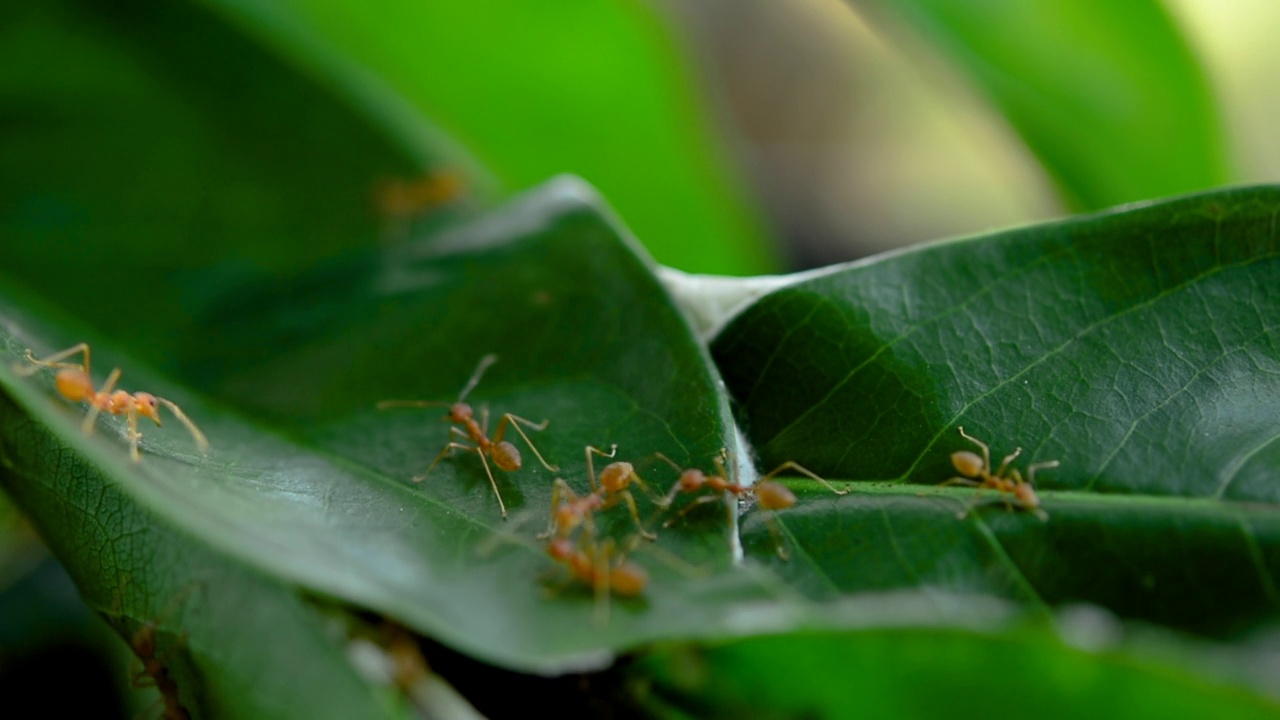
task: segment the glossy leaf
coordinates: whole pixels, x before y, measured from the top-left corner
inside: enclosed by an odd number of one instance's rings
[[[347,93],[360,94],[371,84],[385,85],[467,145],[497,177],[501,196],[527,189],[565,171],[583,177],[603,192],[658,260],[693,271],[741,274],[770,270],[777,261],[733,171],[670,27],[654,8],[636,2],[572,3],[533,6],[511,0],[452,3],[369,2],[346,4],[309,0],[210,0],[205,3],[236,19],[268,42],[289,52],[307,67],[320,68],[344,82]]]
[[[819,489],[783,522],[804,556],[783,573],[829,594],[920,586],[995,594],[1043,607],[1070,601],[1095,601],[1125,615],[1225,636],[1280,618],[1280,515],[1277,511],[1280,446],[1274,420],[1280,401],[1280,302],[1273,290],[1280,281],[1280,244],[1273,229],[1280,195],[1273,187],[1215,193],[983,237],[944,243],[827,271],[764,297],[735,319],[716,339],[712,348],[752,440],[768,464],[794,458],[826,477],[860,481],[850,497],[834,498]],[[1055,459],[1062,464],[1035,477],[1048,522],[1027,513],[1008,513],[993,496],[959,521],[972,490],[932,487],[955,475],[949,453],[978,449],[956,434],[958,426],[990,444],[994,458],[1024,447],[1014,467]],[[747,547],[766,529],[747,521]]]
[[[1277,701],[1255,695],[1232,680],[1210,680],[1166,660],[1118,649],[1094,653],[1065,645],[1051,634],[1027,628],[983,635],[959,629],[893,628],[889,629],[764,636],[706,647],[670,646],[643,658],[631,671],[648,691],[641,696],[661,716],[680,711],[692,717],[724,716],[832,718],[858,716],[909,718],[980,718],[1029,716],[1066,719],[1102,713],[1112,717],[1153,718],[1204,716],[1239,718],[1274,717]]]
[[[1036,155],[1071,205],[1086,210],[1220,186],[1228,179],[1219,117],[1202,68],[1181,32],[1159,0],[1124,2],[1062,0],[1025,3],[1012,0],[973,3],[945,0],[871,3],[870,8],[890,33],[902,28],[925,39],[929,46],[907,45],[935,51],[987,97]]]
[[[147,354],[147,337],[190,331],[192,314],[227,284],[255,278],[272,283],[383,239],[398,228],[375,215],[373,197],[380,180],[412,177],[431,171],[439,152],[420,140],[399,143],[387,128],[339,101],[324,85],[288,67],[213,14],[190,5],[129,0],[111,4],[58,0],[40,4],[7,4],[0,12],[0,126],[0,221],[6,274],[37,289],[89,324]],[[451,204],[436,214],[450,216],[465,209]]]
[[[297,592],[225,558],[146,511],[102,470],[58,441],[58,434],[21,409],[8,396],[0,396],[0,481],[31,514],[57,556],[68,566],[87,602],[141,649],[150,633],[155,650],[148,655],[162,662],[177,688],[177,703],[197,716],[272,717],[286,708],[299,716],[393,717],[348,663],[342,638],[332,636],[323,618],[297,596]],[[54,415],[53,422],[66,425],[67,419]],[[19,395],[31,395],[31,388],[23,388]]]

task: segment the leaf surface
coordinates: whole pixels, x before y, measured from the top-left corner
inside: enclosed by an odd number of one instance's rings
[[[1029,3],[1011,1],[972,3],[937,0],[873,3],[870,7],[888,30],[904,28],[930,43],[919,52],[935,51],[987,97],[1043,164],[1070,204],[1081,210],[1095,210],[1122,203],[1173,195],[1222,185],[1228,179],[1220,120],[1202,67],[1166,9],[1156,0],[1121,3],[1069,0]]]
[[[817,489],[782,521],[805,556],[783,572],[837,594],[914,586],[995,594],[1043,607],[1073,601],[1098,602],[1122,614],[1215,635],[1229,635],[1280,617],[1276,578],[1280,569],[1280,447],[1275,408],[1280,406],[1280,305],[1273,290],[1280,281],[1275,219],[1280,197],[1272,187],[1207,194],[988,236],[944,243],[826,271],[763,298],[732,321],[713,343],[713,353],[765,467],[792,458],[825,477],[858,481],[851,496],[839,498]],[[993,463],[1020,446],[1024,452],[1012,465],[1025,474],[1031,462],[1061,461],[1034,478],[1049,520],[1006,511],[991,493],[960,522],[972,490],[933,487],[956,475],[949,454],[979,448],[958,436],[957,427],[990,444]],[[763,523],[746,520],[745,534],[766,537]]]

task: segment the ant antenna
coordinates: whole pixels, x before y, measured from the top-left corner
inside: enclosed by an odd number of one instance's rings
[[[463,402],[466,396],[477,386],[486,370],[497,361],[497,356],[491,353],[484,356],[479,362],[472,376],[464,387],[460,393],[456,402]]]

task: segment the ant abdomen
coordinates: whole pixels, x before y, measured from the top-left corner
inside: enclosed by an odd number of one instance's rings
[[[85,400],[94,394],[95,389],[89,375],[84,371],[67,369],[58,372],[55,378],[55,385],[60,395],[73,402],[79,402]]]
[[[520,454],[517,448],[510,441],[500,441],[492,446],[491,456],[497,466],[504,471],[510,472],[517,470],[521,467],[522,462]]]
[[[638,597],[643,593],[649,581],[649,575],[642,567],[631,562],[625,562],[609,570],[609,589],[620,597]]]
[[[773,481],[759,481],[754,488],[754,493],[759,504],[763,508],[769,510],[779,510],[791,507],[798,501],[795,494],[787,487],[781,483]]]
[[[967,477],[973,478],[978,476],[985,468],[985,464],[982,458],[975,453],[968,451],[958,451],[951,454],[951,460],[953,465],[958,472]]]

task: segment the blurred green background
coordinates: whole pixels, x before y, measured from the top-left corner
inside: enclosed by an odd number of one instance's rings
[[[196,4],[352,105],[359,107],[428,167],[446,167],[466,178],[462,191],[470,212],[479,212],[558,173],[577,173],[597,187],[658,261],[687,271],[747,275],[828,264],[935,238],[966,234],[1227,184],[1280,180],[1280,142],[1271,128],[1280,100],[1272,88],[1280,66],[1273,30],[1280,22],[1280,6],[1260,0],[978,2],[793,0],[622,0],[533,4],[502,0],[439,4],[383,0],[342,4],[316,0],[204,0]],[[39,617],[18,609],[0,613],[0,688],[38,693],[23,669],[48,646],[102,647],[103,637],[14,511],[0,497],[0,607],[47,610]],[[37,83],[93,97],[92,70],[26,65],[12,59],[49,29],[13,7],[0,14],[0,47],[13,54],[0,68],[0,167],[11,173],[32,159],[25,152],[42,132],[27,89]],[[14,221],[49,198],[29,193],[23,176],[13,173],[0,186],[0,250]],[[66,31],[92,44],[112,28],[68,26]],[[59,164],[58,173],[98,160],[91,151]],[[314,152],[343,144],[343,138],[322,138]],[[69,2],[103,11],[107,3]],[[145,13],[150,4],[137,1],[129,11]]]

